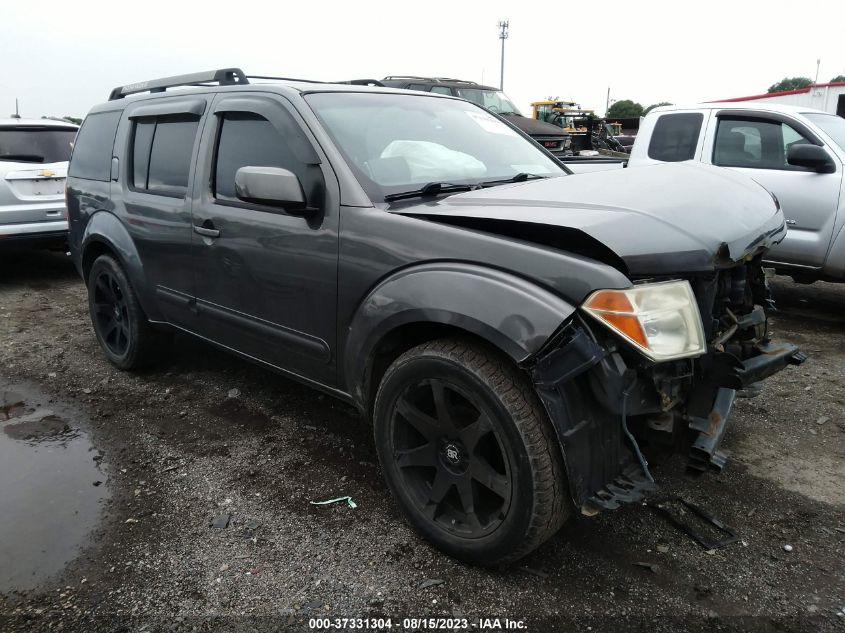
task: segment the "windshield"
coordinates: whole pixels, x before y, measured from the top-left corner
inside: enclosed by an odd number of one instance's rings
[[[815,124],[820,128],[845,152],[845,118],[830,114],[806,113],[803,115]]]
[[[0,161],[47,163],[69,161],[73,142],[77,130],[73,128],[55,128],[36,126],[20,126],[16,127],[0,127]]]
[[[355,172],[361,185],[373,200],[383,200],[385,196],[419,188],[431,182],[466,184],[512,178],[518,174],[557,176],[566,173],[559,163],[496,117],[470,103],[453,99],[399,94],[331,92],[306,95],[307,101]]]
[[[467,88],[454,88],[453,90],[456,96],[468,100],[481,106],[495,113],[504,115],[511,114],[521,115],[521,113],[503,92],[499,91]]]

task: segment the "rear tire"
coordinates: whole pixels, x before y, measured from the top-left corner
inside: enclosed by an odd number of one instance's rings
[[[458,339],[443,339],[422,344],[403,354],[387,369],[376,395],[374,418],[375,441],[386,482],[411,524],[419,533],[449,555],[469,563],[488,566],[506,564],[525,556],[551,537],[572,513],[561,453],[555,434],[530,382],[506,357],[474,342]]]
[[[154,329],[144,313],[128,278],[119,262],[110,255],[101,255],[94,262],[88,275],[88,293],[89,311],[96,337],[108,360],[120,369],[128,370],[146,367],[160,360],[172,342],[171,333]]]

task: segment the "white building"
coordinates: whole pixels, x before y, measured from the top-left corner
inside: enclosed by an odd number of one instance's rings
[[[814,108],[845,117],[845,82],[834,82],[832,83],[812,84],[807,87],[793,90],[719,100],[726,102],[758,101],[800,106]]]

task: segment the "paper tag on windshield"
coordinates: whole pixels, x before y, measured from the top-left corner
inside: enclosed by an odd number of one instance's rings
[[[478,111],[468,111],[464,113],[483,129],[488,132],[504,135],[514,136],[518,136],[514,131],[491,115]]]

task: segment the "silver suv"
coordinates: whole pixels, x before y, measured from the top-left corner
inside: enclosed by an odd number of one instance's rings
[[[58,245],[66,242],[68,227],[64,191],[68,163],[78,126],[70,123],[48,119],[11,119],[0,119],[0,249],[15,245],[30,247]]]

